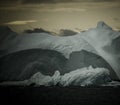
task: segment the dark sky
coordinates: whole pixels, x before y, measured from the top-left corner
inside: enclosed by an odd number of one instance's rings
[[[26,29],[31,29],[40,27],[47,30],[57,32],[61,29],[66,29],[75,30],[76,32],[76,28],[80,29],[81,30],[86,30],[91,27],[95,27],[98,21],[103,21],[114,28],[115,29],[120,29],[120,2],[114,2],[116,1],[120,1],[120,0],[0,0],[0,25],[7,25],[17,32],[21,32]],[[68,2],[66,3],[59,3],[61,2]],[[73,2],[75,3],[70,3]],[[40,5],[35,5],[38,4]]]
[[[86,2],[89,1],[89,2],[93,1],[92,2],[94,1],[95,2],[108,1],[106,2],[114,1],[112,2],[119,1],[120,1],[120,0],[0,0],[0,3],[7,4],[11,3],[9,4],[14,3],[24,3],[22,4],[27,3],[51,3],[64,2],[84,2],[82,1]]]

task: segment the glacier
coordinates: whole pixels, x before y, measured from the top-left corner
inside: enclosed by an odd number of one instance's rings
[[[27,80],[21,81],[9,81],[0,83],[0,85],[8,85],[6,86],[11,85],[28,86],[32,84],[35,84],[35,86],[42,86],[40,85],[49,86],[53,86],[57,85],[65,87],[66,86],[93,86],[91,85],[98,86],[103,85],[103,84],[111,82],[111,80],[109,70],[108,70],[104,68],[94,68],[91,66],[87,67],[81,68],[81,70],[78,69],[70,72],[68,73],[63,74],[65,75],[60,75],[60,74],[59,70],[54,71],[56,72],[51,76],[47,75],[44,75],[40,72],[38,72],[36,73]]]

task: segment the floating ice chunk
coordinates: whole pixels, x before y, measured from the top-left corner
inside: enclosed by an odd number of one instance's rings
[[[95,68],[95,69],[91,66],[87,68],[86,67],[81,69],[78,69],[69,73],[67,73],[61,77],[60,85],[61,84],[63,86],[75,85],[76,87],[76,85],[79,86],[84,86],[95,85],[99,85],[105,83],[106,83],[111,80],[110,78],[110,74],[108,70],[104,68]]]
[[[120,81],[112,81],[105,84],[100,85],[102,86],[107,86],[116,87],[120,87]]]
[[[22,81],[4,82],[0,84],[1,85],[21,85],[28,86],[32,84],[35,84],[35,86],[42,86],[40,85],[49,86],[53,86],[59,84],[59,85],[65,87],[63,86],[68,86],[72,85],[77,86],[84,86],[99,85],[106,84],[111,81],[110,76],[110,74],[108,70],[104,68],[94,68],[91,66],[89,67],[83,67],[85,68],[75,70],[70,72],[63,75],[62,74],[61,76],[59,71],[55,71],[54,75],[53,76],[45,75],[44,75],[40,72],[38,72],[31,77],[30,79]]]
[[[59,71],[55,71],[54,75],[52,77],[53,83],[51,84],[56,85],[59,83],[59,82],[61,78],[60,73]]]
[[[34,83],[38,85],[42,85],[49,86],[49,84],[51,81],[51,77],[50,76],[46,76],[39,72],[38,72],[32,76],[28,81],[27,83],[28,85]]]
[[[38,72],[35,74],[28,80],[27,85],[29,85],[33,83],[34,83],[38,86],[42,85],[47,86],[56,85],[60,80],[60,72],[59,71],[55,71],[54,75],[53,76],[45,75],[41,74],[43,73]]]

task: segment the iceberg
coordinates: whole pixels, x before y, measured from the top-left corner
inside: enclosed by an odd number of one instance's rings
[[[61,77],[60,85],[61,84],[63,86],[71,86],[69,85],[78,86],[88,86],[95,85],[93,86],[98,85],[100,85],[108,82],[111,81],[110,74],[108,70],[104,68],[95,68],[95,69],[91,66],[90,65],[87,69],[86,67],[84,68],[75,70],[69,73],[67,73]]]
[[[73,36],[61,36],[63,37],[57,36],[53,36],[47,33],[23,33],[15,35],[15,37],[11,35],[12,36],[6,35],[9,36],[9,40],[6,40],[6,38],[4,38],[4,41],[0,42],[0,50],[5,51],[7,51],[6,54],[12,53],[23,50],[39,48],[44,49],[54,50],[59,52],[61,53],[68,59],[70,58],[70,54],[76,51],[80,51],[84,50],[90,52],[91,52],[102,57],[111,67],[114,71],[117,76],[112,78],[113,79],[115,80],[116,79],[120,80],[120,57],[119,48],[120,32],[114,30],[106,24],[103,22],[98,22],[97,27],[90,29],[84,32],[79,33]],[[76,67],[75,69],[77,69]],[[110,70],[109,68],[108,70]]]

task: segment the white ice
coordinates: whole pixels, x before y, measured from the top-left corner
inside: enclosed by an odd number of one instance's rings
[[[70,72],[63,75],[62,74],[61,76],[59,71],[55,71],[54,75],[52,76],[47,75],[43,75],[43,74],[39,72],[33,75],[30,79],[22,81],[15,81],[11,82],[11,81],[1,83],[0,85],[20,85],[29,86],[29,85],[34,83],[36,87],[37,86],[41,86],[42,85],[47,86],[51,86],[59,84],[60,85],[64,87],[64,86],[68,86],[72,85],[77,86],[86,86],[97,85],[101,85],[107,83],[111,81],[110,76],[109,70],[108,70],[104,68],[94,68],[91,66],[87,67],[83,67],[85,68],[75,70]]]

